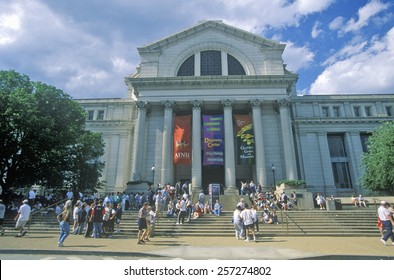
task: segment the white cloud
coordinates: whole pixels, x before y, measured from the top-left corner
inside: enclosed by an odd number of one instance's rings
[[[0,14],[0,45],[6,45],[11,44],[17,40],[17,33],[21,27],[21,23],[20,19],[22,11],[15,5],[8,7],[4,4],[0,4],[0,11],[2,11]]]
[[[322,32],[323,34],[323,30],[319,27],[321,27],[321,23],[319,22],[315,22],[315,23],[312,29],[311,34],[312,38],[314,38],[314,39],[318,37]]]
[[[335,63],[340,60],[342,60],[355,55],[361,53],[367,45],[368,43],[367,41],[357,42],[357,40],[355,40],[334,54],[330,57],[324,62],[323,61],[323,66],[326,66],[331,65]]]
[[[314,54],[309,48],[305,46],[301,47],[295,46],[293,42],[285,42],[286,46],[285,50],[283,54],[284,63],[287,64],[287,69],[291,71],[296,72],[302,68],[306,68],[313,62],[314,58]]]
[[[368,46],[364,43],[354,46],[345,47],[341,52],[341,60],[335,62],[331,62],[329,66],[321,73],[311,87],[310,94],[328,94],[351,93],[369,94],[380,93],[393,93],[394,89],[394,26],[384,37],[380,39],[376,37],[372,39]]]
[[[285,1],[259,0],[261,1],[251,0],[234,0],[230,1],[226,0],[209,1],[210,5],[213,3],[224,5],[215,10],[215,17],[219,17],[225,19],[226,24],[227,23],[252,32],[261,33],[268,27],[279,28],[290,26],[298,26],[302,18],[310,14],[320,12],[328,8],[335,0],[321,0],[317,1],[313,0],[296,0],[289,3]],[[209,11],[205,10],[203,14],[208,17],[210,16]],[[201,1],[194,1],[195,5],[201,6]],[[199,11],[198,7],[195,7],[194,11]]]
[[[336,17],[333,21],[330,22],[329,27],[330,30],[335,30],[339,29],[343,26],[344,22],[345,19],[343,17],[339,16],[340,17]]]
[[[294,1],[293,6],[296,7],[298,12],[305,15],[316,12],[319,12],[324,10],[335,1],[331,0],[325,0],[321,1],[311,0],[297,0],[299,1]]]
[[[13,46],[7,48],[7,57],[18,56],[19,62],[17,71],[29,75],[32,80],[38,80],[60,88],[72,96],[80,98],[87,98],[115,96],[120,97],[125,96],[127,91],[122,78],[134,70],[131,64],[126,62],[130,46],[117,34],[113,34],[111,40],[86,31],[83,27],[71,21],[66,17],[57,13],[38,1],[17,1],[11,7],[7,15],[0,15],[0,52],[1,50],[1,43]],[[8,33],[2,32],[6,28],[13,31]],[[11,34],[8,40],[4,34]]]
[[[376,16],[381,12],[385,10],[390,6],[386,3],[382,3],[378,0],[371,0],[371,2],[367,3],[365,6],[361,7],[358,11],[358,18],[357,20],[353,18],[348,21],[345,26],[341,29],[341,33],[356,32],[360,30],[362,28],[368,25],[372,18]]]

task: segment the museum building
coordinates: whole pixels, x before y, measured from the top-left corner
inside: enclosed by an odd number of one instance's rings
[[[369,135],[384,121],[393,120],[394,108],[394,94],[297,95],[296,86],[298,75],[287,70],[282,58],[285,45],[223,23],[222,21],[203,21],[192,27],[137,49],[141,62],[135,73],[125,78],[128,94],[127,98],[111,99],[77,99],[87,112],[87,126],[89,130],[102,133],[106,147],[102,161],[106,163],[102,179],[106,181],[105,192],[146,190],[146,182],[157,184],[173,184],[178,181],[191,183],[193,191],[207,190],[209,183],[223,184],[226,193],[237,193],[242,181],[259,183],[266,189],[285,179],[300,179],[305,181],[307,190],[311,192],[337,196],[364,193],[360,185],[362,153],[367,149],[366,143]]]

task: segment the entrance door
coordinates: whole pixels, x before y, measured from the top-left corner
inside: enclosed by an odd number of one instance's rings
[[[214,183],[221,184],[223,187],[225,183],[224,176],[224,166],[220,165],[210,165],[208,166],[203,166],[202,169],[202,181],[203,187],[202,185],[205,194],[208,194],[208,188],[209,184]]]

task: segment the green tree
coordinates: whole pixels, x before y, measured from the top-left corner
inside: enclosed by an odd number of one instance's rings
[[[97,179],[101,176],[101,172],[104,166],[103,162],[99,161],[99,157],[103,155],[105,145],[102,139],[101,134],[87,131],[79,137],[78,142],[70,148],[70,155],[71,159],[67,160],[70,164],[66,173],[65,179],[66,185],[75,190],[80,190],[82,189],[86,192],[94,192],[104,184],[104,182]]]
[[[81,155],[76,155],[73,147],[77,145],[83,145],[84,135],[91,135],[85,129],[86,114],[81,106],[61,90],[43,83],[30,81],[29,77],[13,71],[0,71],[0,184],[4,191],[14,187],[36,184],[54,188],[62,188],[72,172],[76,172],[74,162]],[[92,159],[97,160],[102,154],[94,154]],[[98,168],[98,174],[102,171]]]
[[[388,195],[394,195],[394,122],[386,122],[379,127],[368,139],[368,152],[363,155],[362,161],[365,168],[362,179],[362,183],[364,187],[377,192]]]

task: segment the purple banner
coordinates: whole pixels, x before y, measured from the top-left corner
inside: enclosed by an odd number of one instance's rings
[[[224,165],[224,136],[223,115],[203,115],[203,128],[204,148],[203,165]]]

